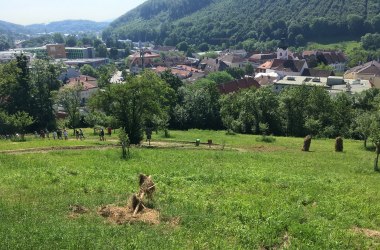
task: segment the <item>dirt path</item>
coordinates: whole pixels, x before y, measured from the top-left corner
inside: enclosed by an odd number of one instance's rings
[[[50,147],[32,148],[24,149],[10,150],[0,151],[0,154],[4,153],[5,154],[18,154],[37,153],[46,153],[54,151],[58,151],[77,150],[85,150],[94,149],[103,150],[118,147],[117,145],[105,145],[103,146],[99,145],[95,145],[93,146],[70,146],[54,147]]]
[[[287,148],[279,147],[258,146],[246,147],[228,147],[224,145],[213,144],[211,147],[207,144],[202,144],[195,148],[195,143],[191,142],[179,141],[181,142],[173,141],[155,141],[150,143],[144,142],[139,145],[134,147],[140,148],[165,149],[180,149],[203,150],[212,150],[217,151],[221,150],[232,151],[236,151],[244,153],[251,152],[269,152],[282,151]],[[55,151],[81,150],[103,150],[120,147],[116,145],[92,145],[84,146],[86,145],[78,146],[56,146],[50,147],[30,148],[24,149],[6,150],[0,151],[0,154],[11,154],[15,155],[19,154],[38,153],[47,153]]]

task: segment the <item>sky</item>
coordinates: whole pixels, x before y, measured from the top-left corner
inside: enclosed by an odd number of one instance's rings
[[[14,1],[6,0],[0,0],[0,20],[23,25],[41,23],[45,23],[70,19],[80,19],[98,21],[107,21],[115,19],[144,2],[146,0],[18,0]]]

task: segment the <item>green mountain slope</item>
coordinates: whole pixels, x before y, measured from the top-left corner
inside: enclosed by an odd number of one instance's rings
[[[276,40],[287,38],[290,44],[295,44],[310,40],[322,38],[329,36],[347,36],[353,38],[358,38],[368,32],[380,32],[380,2],[376,0],[269,0],[259,0],[149,0],[143,4],[113,22],[109,28],[103,33],[104,38],[112,37],[136,40],[152,40],[169,45],[175,45],[183,40],[193,44],[207,43],[217,45],[224,43],[231,44],[249,39],[255,39],[259,41]]]

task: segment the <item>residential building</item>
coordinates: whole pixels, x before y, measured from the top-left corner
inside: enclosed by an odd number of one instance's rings
[[[97,82],[98,81],[94,78],[89,76],[81,75],[81,76],[74,78],[70,78],[66,83],[63,88],[69,88],[78,89],[82,105],[85,105],[89,98],[99,90]]]
[[[151,51],[145,50],[143,56],[142,56],[140,52],[136,52],[133,54],[129,56],[131,67],[137,66],[140,67],[142,66],[142,61],[144,61],[144,67],[152,67],[154,63],[155,60],[159,60],[161,58],[160,54],[155,53]]]
[[[251,62],[253,66],[257,68],[258,67],[262,64],[269,60],[272,60],[277,58],[277,54],[275,53],[269,53],[263,54],[259,53],[261,54],[254,54],[250,57],[249,57],[248,61]]]
[[[237,92],[243,89],[254,88],[260,88],[261,86],[254,78],[250,77],[246,78],[245,78],[237,80],[233,80],[233,81],[221,84],[218,85],[218,90],[219,88],[220,93],[225,94],[236,92]]]
[[[236,50],[228,49],[222,52],[221,53],[221,54],[228,55],[232,55],[243,58],[247,57],[248,54],[246,50],[242,49],[240,50]]]
[[[262,86],[270,85],[274,83],[276,81],[280,79],[280,76],[276,73],[272,72],[270,73],[259,73],[255,75],[255,80]]]
[[[75,68],[71,67],[68,67],[64,72],[63,71],[59,77],[59,81],[60,80],[65,83],[66,82],[70,79],[72,78],[76,78],[80,76],[80,71]]]
[[[350,79],[357,80],[357,79],[366,80],[370,81],[372,85],[376,88],[380,88],[380,63],[377,61],[373,61],[360,65],[349,70],[344,74],[344,78],[346,79]]]
[[[218,59],[206,58],[201,61],[200,64],[199,68],[202,70],[207,74],[214,72],[227,70],[226,69],[230,67],[224,62]]]
[[[261,65],[256,69],[257,73],[276,73],[282,77],[287,76],[301,76],[306,68],[308,68],[308,66],[305,60],[297,60],[283,59],[289,56],[286,55],[279,59],[275,59],[267,62]],[[283,55],[282,52],[279,52]]]
[[[204,72],[203,71],[193,67],[185,65],[178,65],[175,67],[170,68],[159,66],[153,70],[158,74],[165,72],[166,70],[170,70],[172,74],[177,76],[178,77],[183,80],[186,79],[190,78],[195,74],[197,74],[197,76],[201,76],[200,75],[204,76]]]
[[[219,57],[219,60],[223,62],[231,68],[243,68],[248,62],[245,58],[239,55],[234,54],[230,53],[228,54],[226,54]]]
[[[330,66],[337,72],[344,72],[347,65],[347,59],[345,55],[341,52],[333,51],[318,51],[312,50],[314,51],[304,51],[300,57],[299,59],[303,59],[307,61],[308,65],[312,66],[310,67],[315,67],[319,64],[324,64]]]

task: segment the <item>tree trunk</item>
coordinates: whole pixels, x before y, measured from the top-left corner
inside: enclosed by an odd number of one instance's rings
[[[309,134],[306,138],[305,136],[304,143],[302,150],[302,151],[307,152],[309,152],[311,144],[312,138]]]
[[[367,139],[364,139],[364,147],[366,150],[367,146]]]

